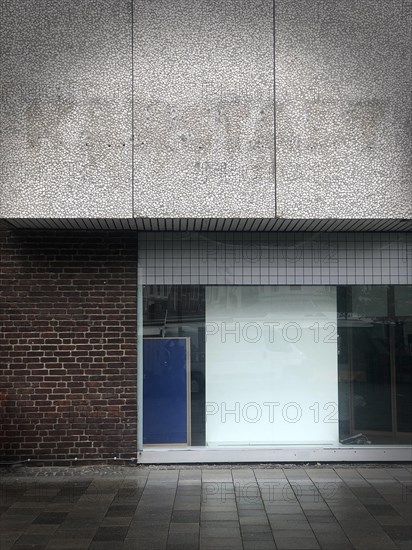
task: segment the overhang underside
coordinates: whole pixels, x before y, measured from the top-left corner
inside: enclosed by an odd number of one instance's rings
[[[412,219],[294,219],[272,218],[135,218],[128,219],[88,218],[9,218],[0,220],[1,225],[17,229],[41,229],[94,230],[153,231],[198,231],[219,232],[223,231],[272,232],[288,232],[292,231],[307,232],[344,232],[351,231],[372,232],[383,231],[406,232],[412,231]]]

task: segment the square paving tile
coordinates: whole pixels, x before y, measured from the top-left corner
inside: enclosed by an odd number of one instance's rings
[[[46,550],[88,550],[90,543],[90,539],[78,539],[74,540],[64,539],[59,539],[51,539],[47,546],[46,545]]]
[[[67,512],[41,512],[33,522],[33,524],[60,524],[65,520],[67,516]]]
[[[121,505],[115,504],[117,505],[110,506],[107,511],[106,516],[115,517],[126,517],[133,516],[136,510],[136,506],[132,505]]]
[[[17,544],[12,545],[14,546],[8,547],[12,550],[45,550],[46,546],[45,545],[33,544],[22,544],[24,545]],[[2,547],[1,545],[2,550],[4,549],[2,548],[7,548],[7,546],[3,546],[3,541],[1,538]]]
[[[124,546],[124,542],[116,542],[112,541],[108,542],[98,541],[100,542],[94,542],[92,541],[88,547],[88,550],[123,550]],[[140,550],[140,545],[137,547],[135,542],[135,549],[139,548]]]
[[[405,526],[400,525],[394,526],[388,526],[386,525],[382,527],[386,533],[395,541],[411,541],[411,549],[412,547],[412,526],[405,525]]]
[[[391,506],[387,504],[365,504],[365,507],[369,513],[375,516],[397,516],[399,515],[395,509]]]
[[[128,528],[123,526],[119,527],[109,526],[111,527],[99,527],[96,532],[93,538],[93,542],[108,542],[112,541],[117,542],[124,539],[127,536]]]
[[[83,550],[232,550],[412,550],[412,512],[408,496],[400,492],[400,482],[412,485],[412,474],[407,468],[369,468],[366,464],[360,468],[259,468],[223,467],[218,469],[174,468],[167,470],[149,468],[131,472],[126,479],[112,472],[107,479],[98,475],[83,480],[60,477],[36,485],[37,479],[13,483],[10,477],[4,485],[6,494],[0,505],[1,550]],[[333,496],[321,484],[336,484],[337,489]],[[265,497],[262,501],[257,490],[257,480]],[[298,499],[292,488],[299,487]],[[276,484],[277,489],[268,489],[267,485]]]
[[[16,541],[15,546],[27,546],[31,545],[46,546],[52,537],[48,534],[34,534],[24,534]]]
[[[198,510],[175,510],[172,515],[171,522],[176,523],[194,523],[199,521],[200,515],[200,511]]]

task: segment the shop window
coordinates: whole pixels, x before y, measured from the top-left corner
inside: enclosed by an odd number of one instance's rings
[[[411,444],[412,402],[412,286],[405,286],[213,285],[156,285],[143,288],[144,342],[150,341],[144,348],[145,384],[151,384],[144,393],[146,401],[143,441],[147,444],[204,446],[347,445]],[[169,379],[151,376],[151,369],[159,369],[159,360]],[[164,429],[154,437],[156,423]]]

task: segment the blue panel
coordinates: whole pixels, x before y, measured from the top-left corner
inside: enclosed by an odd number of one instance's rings
[[[143,389],[143,444],[188,444],[187,422],[188,424],[187,342],[186,338],[145,338],[143,346],[143,372],[144,376]]]

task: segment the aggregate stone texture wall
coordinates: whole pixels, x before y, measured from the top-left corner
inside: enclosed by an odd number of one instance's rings
[[[411,127],[412,105],[412,3],[408,0],[318,0],[275,0],[276,143],[277,215],[286,218],[408,218],[412,217],[412,140]]]
[[[0,405],[1,416],[0,454],[3,458],[55,460],[122,457],[128,458],[136,456],[137,409],[136,404],[137,371],[136,366],[137,327],[136,310],[136,238],[129,235],[104,233],[51,231],[11,232],[0,229],[0,251],[2,259],[0,270]]]
[[[3,0],[0,14],[1,64],[0,157],[1,186],[0,201],[0,217],[132,217],[132,100],[131,96],[132,66],[131,24],[132,16],[130,0],[69,1],[53,0]]]
[[[134,2],[134,125],[135,129],[134,198],[136,217],[270,217],[275,216],[273,65],[273,8],[271,0],[153,0]]]
[[[0,15],[1,66],[0,139],[0,217],[9,218],[256,218],[412,218],[412,0],[274,0],[233,0],[103,0],[62,2],[58,0],[3,0]]]

